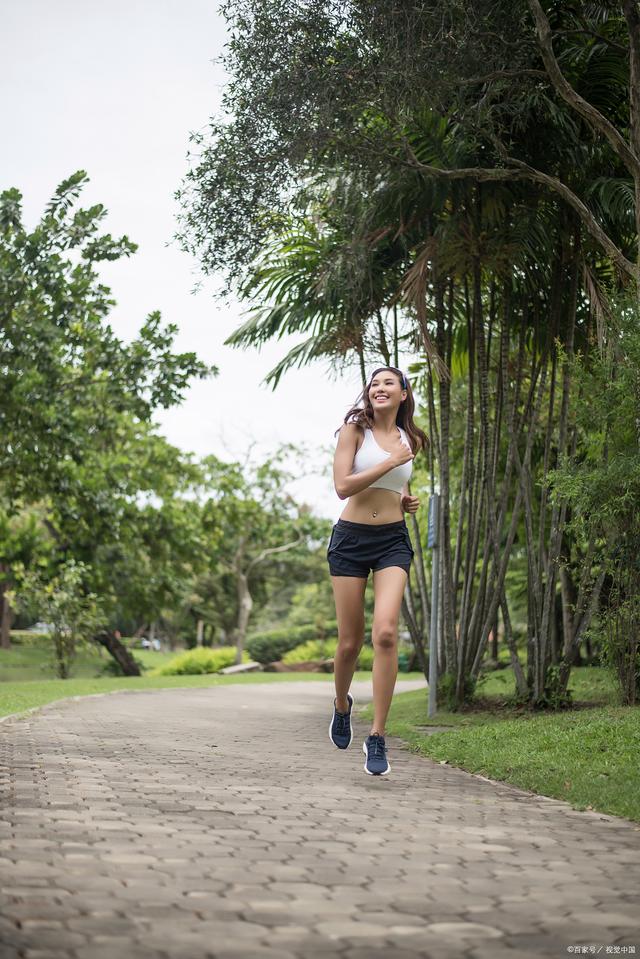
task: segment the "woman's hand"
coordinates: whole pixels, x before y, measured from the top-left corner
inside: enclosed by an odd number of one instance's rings
[[[389,462],[390,466],[395,467],[400,466],[414,459],[414,455],[409,447],[402,438],[401,434],[398,431],[390,441],[391,447],[389,451],[390,455]]]
[[[403,494],[401,497],[401,506],[404,512],[414,513],[418,510],[420,503],[419,498],[408,494]]]

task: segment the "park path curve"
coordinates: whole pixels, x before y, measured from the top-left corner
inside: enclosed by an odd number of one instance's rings
[[[325,957],[397,959],[508,956],[518,959],[566,956],[577,945],[602,947],[634,944],[640,957],[640,828],[628,820],[587,812],[414,755],[397,740],[389,738],[390,777],[369,777],[363,771],[365,723],[355,716],[356,735],[349,751],[335,750],[328,737],[333,685],[310,681],[121,693],[64,701],[0,724],[1,757],[0,870],[0,954],[3,959],[310,959]],[[370,697],[369,682],[353,684],[357,707]],[[397,690],[416,688],[416,683],[399,681]]]

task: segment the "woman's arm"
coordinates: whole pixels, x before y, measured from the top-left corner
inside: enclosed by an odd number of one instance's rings
[[[386,460],[356,474],[351,473],[357,446],[358,428],[354,423],[348,423],[341,428],[335,453],[333,469],[335,490],[340,499],[345,499],[367,488],[370,484],[384,475],[397,465],[393,456],[389,456]]]

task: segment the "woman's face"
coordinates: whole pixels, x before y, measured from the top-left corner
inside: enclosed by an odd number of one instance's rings
[[[398,376],[389,370],[382,370],[375,374],[371,382],[368,392],[370,402],[374,410],[381,409],[398,408],[405,395],[406,395],[400,384]]]

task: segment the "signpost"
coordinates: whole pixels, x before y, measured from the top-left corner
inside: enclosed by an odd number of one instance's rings
[[[436,713],[437,705],[436,697],[437,675],[438,617],[439,575],[439,494],[435,493],[430,496],[428,522],[428,536],[427,547],[432,549],[432,588],[429,657],[429,685],[428,716],[432,717]]]

